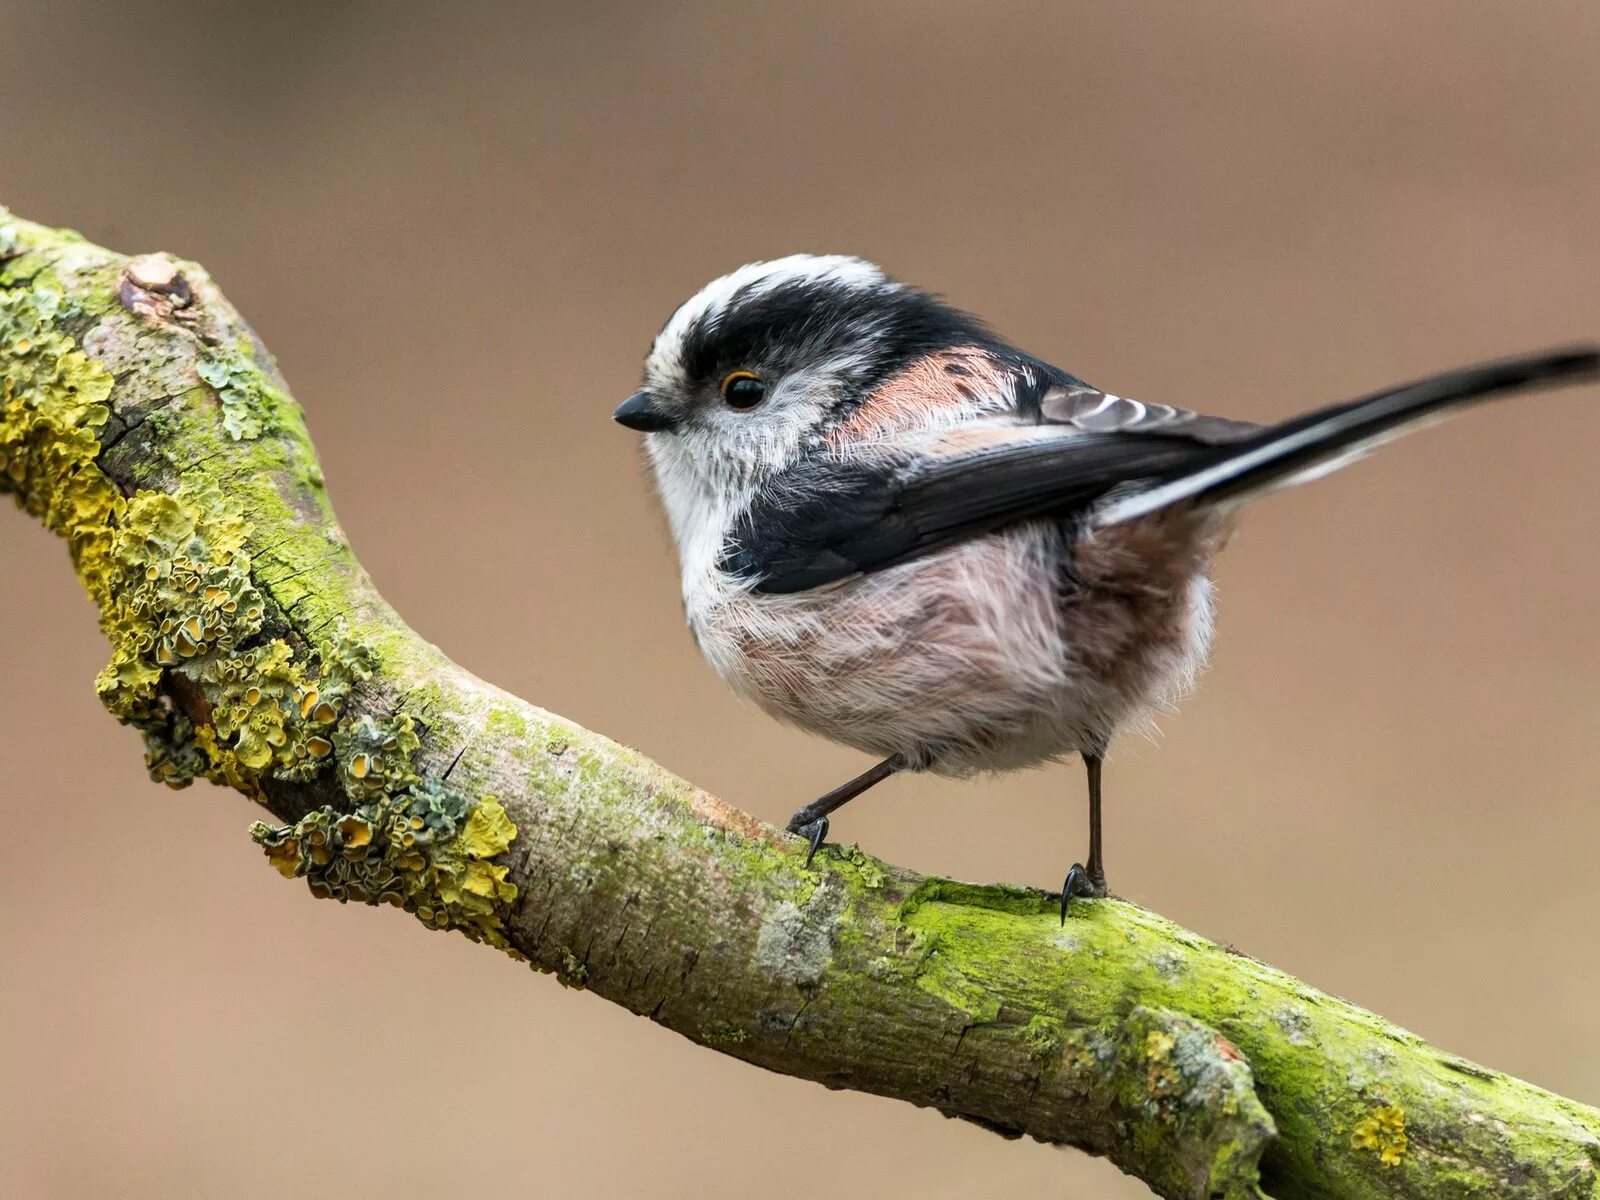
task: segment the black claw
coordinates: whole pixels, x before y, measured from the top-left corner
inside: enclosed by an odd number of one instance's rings
[[[809,839],[809,848],[805,862],[805,866],[808,870],[816,853],[826,837],[829,827],[829,820],[825,815],[808,823],[796,826],[791,824],[790,831]]]
[[[1061,923],[1064,924],[1071,898],[1078,897],[1089,899],[1103,898],[1107,894],[1105,879],[1095,879],[1083,865],[1075,863],[1068,871],[1063,884],[1060,909]]]
[[[899,755],[894,755],[875,765],[853,779],[827,793],[794,813],[787,825],[787,831],[808,838],[810,843],[805,865],[809,868],[829,829],[828,814],[896,772],[905,768]]]

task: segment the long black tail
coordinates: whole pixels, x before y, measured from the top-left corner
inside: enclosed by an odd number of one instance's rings
[[[1459,369],[1296,417],[1215,449],[1174,476],[1107,506],[1098,523],[1112,524],[1187,501],[1220,504],[1237,503],[1263,493],[1336,470],[1387,441],[1450,415],[1453,411],[1482,400],[1527,389],[1600,381],[1600,346],[1577,346]]]

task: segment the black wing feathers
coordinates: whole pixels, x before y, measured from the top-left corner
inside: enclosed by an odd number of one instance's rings
[[[1225,502],[1268,490],[1325,461],[1348,455],[1452,407],[1534,385],[1594,379],[1600,372],[1600,353],[1589,347],[1470,367],[1324,409],[1267,428],[1109,397],[1077,384],[1051,392],[1014,427],[988,427],[988,435],[934,449],[928,441],[887,448],[880,457],[853,459],[829,457],[803,461],[774,480],[733,529],[720,564],[768,593],[793,593],[880,569],[1024,519],[1082,519],[1116,489],[1123,489],[1095,514],[1095,520],[1130,519],[1180,502]]]
[[[754,580],[757,591],[786,593],[806,590],[870,569],[865,563],[886,564],[915,552],[914,540],[904,536],[896,519],[896,481],[889,471],[845,468],[844,464],[821,463],[793,468],[766,490],[737,522],[718,565],[724,570]]]
[[[1194,479],[1193,486],[1164,489],[1171,504],[1190,499],[1218,503],[1257,494],[1319,464],[1348,455],[1357,455],[1391,437],[1447,414],[1450,410],[1534,387],[1587,382],[1600,378],[1600,351],[1593,347],[1574,347],[1453,370],[1341,404],[1325,407],[1253,433],[1213,462],[1200,465],[1207,477]]]
[[[1196,455],[1196,446],[1181,440],[1102,435],[1071,435],[936,458],[864,461],[824,460],[793,467],[759,498],[738,525],[721,563],[724,569],[756,580],[756,590],[771,593],[799,592],[859,573],[873,571],[1030,517],[1070,518],[1126,480],[1163,475]]]

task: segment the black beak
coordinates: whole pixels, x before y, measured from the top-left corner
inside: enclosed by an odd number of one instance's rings
[[[655,406],[654,397],[647,391],[642,390],[628,397],[613,413],[613,420],[626,427],[641,432],[670,431],[676,427],[676,419]]]

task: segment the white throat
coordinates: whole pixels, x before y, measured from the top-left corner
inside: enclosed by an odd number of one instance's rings
[[[713,479],[704,473],[705,462],[699,462],[674,434],[650,434],[647,446],[662,503],[679,553],[684,601],[692,610],[696,605],[696,592],[703,593],[716,574],[725,539],[735,515],[747,506],[755,488],[750,481],[734,477]]]

